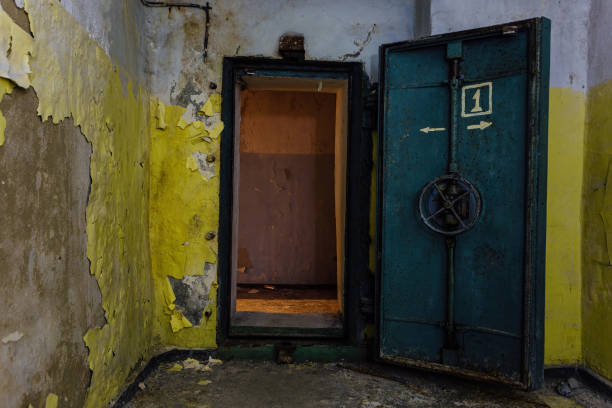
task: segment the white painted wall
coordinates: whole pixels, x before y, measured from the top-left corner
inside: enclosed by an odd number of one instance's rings
[[[362,61],[370,78],[377,78],[378,47],[383,43],[413,39],[416,5],[421,0],[338,0],[334,1],[316,0],[226,0],[209,2],[213,8],[210,32],[209,60],[205,66],[201,58],[204,23],[204,13],[199,10],[186,10],[148,9],[146,14],[148,37],[149,68],[153,93],[167,103],[176,102],[176,94],[185,87],[190,77],[201,89],[206,89],[210,80],[220,83],[223,56],[255,56],[278,57],[278,38],[287,31],[304,34],[307,59]],[[356,52],[363,48],[357,57],[343,57]]]
[[[541,16],[551,18],[551,87],[566,87],[585,92],[587,85],[588,59],[588,32],[591,0],[460,0],[431,0],[431,20],[432,34],[439,34],[473,28],[482,27]],[[605,2],[609,0],[599,0]]]
[[[114,61],[129,73],[132,79],[144,85],[147,78],[145,70],[146,56],[146,47],[144,43],[144,21],[145,11],[139,0],[106,0],[102,1],[82,0],[59,0],[66,9],[86,30],[98,43]],[[17,5],[24,0],[15,0]]]
[[[612,76],[612,53],[608,47],[609,25],[612,20],[612,4],[607,0],[410,0],[339,0],[331,2],[322,0],[209,0],[213,8],[208,63],[204,65],[201,58],[204,23],[204,12],[194,9],[145,8],[138,0],[60,0],[63,5],[120,66],[142,83],[150,86],[154,94],[167,103],[173,102],[172,94],[178,94],[191,77],[200,88],[206,88],[210,79],[220,82],[222,56],[234,55],[277,57],[278,37],[285,32],[294,31],[305,35],[307,59],[339,60],[345,55],[358,51],[375,23],[372,35],[358,57],[346,59],[362,61],[371,80],[378,76],[377,52],[379,44],[413,39],[418,26],[431,26],[431,34],[438,34],[542,16],[551,18],[552,25],[551,87],[567,87],[582,91]],[[205,0],[193,0],[203,5]],[[20,6],[24,0],[15,0]]]
[[[596,85],[604,81],[612,78],[612,48],[610,44],[612,17],[612,2],[609,0],[591,0],[591,8],[589,30],[589,48],[588,57],[589,61],[588,82],[589,87]]]

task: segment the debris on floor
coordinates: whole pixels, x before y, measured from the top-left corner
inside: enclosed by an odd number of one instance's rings
[[[205,363],[193,358],[188,358],[180,362],[173,363],[167,370],[168,373],[181,371],[184,369],[188,369],[202,371],[212,371],[211,366],[223,364],[221,360],[210,357]]]
[[[436,408],[468,407],[473,408],[529,408],[612,407],[611,403],[576,380],[565,380],[573,390],[571,398],[560,397],[554,390],[560,379],[547,380],[546,387],[536,392],[526,392],[502,386],[468,381],[412,370],[401,371],[401,376],[392,371],[388,376],[371,375],[333,363],[303,363],[279,364],[269,361],[232,360],[222,362],[213,358],[206,361],[187,359],[180,362],[162,363],[144,382],[147,388],[139,390],[126,407],[137,408],[211,407],[288,408],[391,408],[395,407]],[[180,371],[169,371],[175,363],[184,368]],[[214,370],[202,370],[201,366],[208,367],[218,365]]]
[[[570,385],[569,385],[567,381],[562,381],[557,384],[556,388],[555,388],[557,393],[562,396],[567,398],[568,397],[572,394],[572,389]]]
[[[567,376],[569,377],[550,377],[546,379],[544,388],[538,391],[542,398],[550,407],[557,408],[571,408],[575,407],[596,408],[612,408],[612,389],[605,395],[598,391],[592,389],[588,384],[588,380],[581,377]]]

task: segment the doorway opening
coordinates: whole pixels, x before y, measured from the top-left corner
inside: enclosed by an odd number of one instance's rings
[[[348,79],[244,75],[236,85],[234,107],[233,211],[231,264],[231,310],[230,325],[233,332],[264,332],[271,335],[279,331],[284,335],[293,333],[341,336],[343,332],[345,245],[348,103]]]

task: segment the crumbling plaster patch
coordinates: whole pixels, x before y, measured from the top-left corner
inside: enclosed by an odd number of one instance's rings
[[[206,263],[203,275],[186,275],[180,280],[169,276],[168,278],[172,287],[175,297],[174,305],[193,326],[200,326],[200,322],[203,317],[203,312],[210,303],[210,292],[212,285],[216,280],[216,269],[214,264]]]
[[[164,106],[160,99],[150,102],[153,115],[151,134],[150,241],[152,258],[152,274],[155,281],[156,315],[155,335],[164,346],[174,345],[184,347],[216,347],[217,249],[216,233],[218,226],[218,177],[213,177],[218,174],[219,136],[223,128],[220,115],[220,98],[217,94],[210,103],[213,107],[212,116],[201,115],[206,122],[196,120],[191,122],[185,119],[186,108],[181,106]]]

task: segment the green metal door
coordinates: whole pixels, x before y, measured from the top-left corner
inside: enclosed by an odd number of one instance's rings
[[[542,382],[546,176],[546,140],[548,104],[549,20],[542,18],[382,46],[381,53],[378,201],[378,344],[380,358],[387,361],[528,387],[538,387]]]

